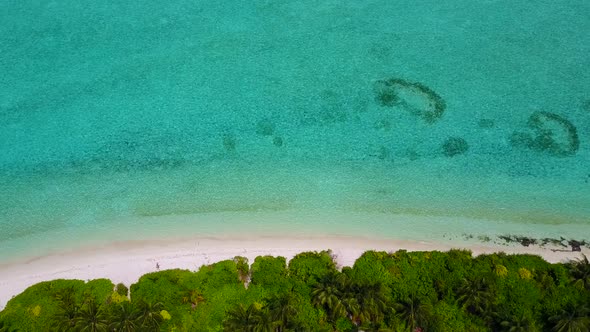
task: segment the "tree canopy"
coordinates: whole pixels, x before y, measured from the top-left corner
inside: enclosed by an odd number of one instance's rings
[[[0,314],[0,331],[257,331],[283,332],[295,331],[590,331],[590,290],[588,286],[588,262],[587,258],[563,264],[551,264],[536,256],[496,254],[473,257],[469,251],[453,250],[448,252],[366,252],[350,267],[338,269],[329,251],[301,253],[289,261],[282,257],[260,256],[250,266],[245,258],[241,257],[201,267],[197,272],[175,269],[146,274],[130,287],[103,279],[86,282],[78,280],[55,280],[36,284],[12,299]]]

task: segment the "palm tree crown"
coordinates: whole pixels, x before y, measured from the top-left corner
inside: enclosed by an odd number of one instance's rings
[[[163,307],[162,303],[159,302],[153,303],[142,301],[138,303],[138,316],[137,320],[142,331],[157,331],[161,322],[164,320],[160,312],[162,311]]]
[[[528,317],[524,315],[516,316],[518,315],[512,315],[500,322],[500,326],[502,327],[504,331],[511,332],[533,332],[537,330],[533,324],[532,320]]]
[[[470,280],[464,278],[458,292],[459,296],[458,299],[462,306],[470,312],[476,314],[482,314],[488,312],[494,297],[489,283],[487,279],[483,277],[472,279]]]
[[[562,309],[558,315],[552,316],[549,320],[554,323],[553,329],[551,330],[558,332],[586,332],[590,331],[590,309],[583,305],[581,306],[570,306],[566,309]]]
[[[92,299],[87,300],[85,304],[81,309],[78,316],[76,318],[76,325],[77,331],[86,332],[84,331],[93,332],[107,332],[108,322],[106,318],[106,315],[101,305],[98,304],[95,299],[91,298]]]
[[[293,325],[293,317],[297,317],[297,311],[294,306],[295,299],[290,293],[284,295],[272,297],[268,302],[267,307],[272,318],[276,322],[277,332],[283,331],[290,326]]]
[[[313,304],[317,306],[325,309],[328,314],[334,321],[346,315],[346,310],[342,302],[343,293],[339,284],[340,282],[336,273],[331,273],[322,278],[321,282],[315,285],[311,293]]]
[[[416,295],[411,295],[403,300],[396,303],[395,308],[397,314],[407,325],[411,331],[415,331],[417,329],[421,329],[427,326],[429,321],[432,310],[431,306],[427,303],[423,303]]]
[[[568,265],[572,281],[576,286],[582,289],[590,290],[590,262],[586,256],[582,254],[583,258],[581,258],[576,261],[570,262]]]
[[[113,311],[112,316],[112,321],[110,325],[111,329],[115,331],[125,332],[129,332],[138,330],[138,324],[139,312],[135,306],[131,302],[125,301],[116,306]]]
[[[233,332],[268,332],[273,331],[274,323],[271,316],[267,311],[260,308],[255,304],[253,303],[246,308],[244,305],[240,304],[227,311],[227,317],[223,323],[224,331]]]

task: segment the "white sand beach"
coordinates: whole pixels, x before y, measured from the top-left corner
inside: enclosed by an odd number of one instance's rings
[[[206,237],[187,240],[130,242],[114,243],[108,246],[88,248],[44,256],[26,261],[8,263],[0,266],[0,311],[10,299],[35,283],[56,279],[76,279],[87,280],[106,277],[116,283],[121,282],[128,286],[135,282],[144,274],[161,270],[178,268],[196,271],[200,266],[239,256],[247,257],[251,264],[257,256],[263,255],[282,256],[289,259],[301,252],[331,249],[339,266],[351,266],[364,251],[375,250],[394,252],[401,249],[412,251],[448,250],[459,246],[441,243],[395,240],[376,240],[371,238],[351,237],[254,237],[245,238],[234,237]],[[582,252],[554,251],[549,248],[532,247],[524,247],[519,244],[505,246],[465,243],[465,249],[469,249],[475,255],[502,251],[508,253],[527,253],[539,255],[549,262],[560,262],[581,257],[582,253],[589,255],[589,250],[584,248]]]

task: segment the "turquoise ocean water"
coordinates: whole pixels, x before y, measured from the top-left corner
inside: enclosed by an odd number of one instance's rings
[[[270,234],[329,232],[370,236],[439,239],[449,233],[495,234],[514,230],[527,235],[551,235],[590,240],[590,4],[587,0],[547,1],[460,0],[274,1],[145,1],[129,3],[111,1],[37,0],[5,0],[0,3],[0,257],[4,259],[25,253],[33,255],[99,241],[141,239],[159,233],[167,236],[241,234],[249,229]]]

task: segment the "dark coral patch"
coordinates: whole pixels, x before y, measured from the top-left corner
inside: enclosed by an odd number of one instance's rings
[[[443,154],[448,157],[452,157],[464,154],[469,150],[469,146],[466,140],[462,138],[458,137],[449,137],[442,145]]]
[[[277,147],[282,147],[284,143],[283,138],[279,136],[275,136],[274,138],[273,136],[273,145],[275,145]]]
[[[382,160],[389,159],[391,156],[391,151],[387,148],[385,146],[381,146],[378,151],[377,157]]]
[[[96,150],[88,151],[82,158],[64,161],[63,167],[71,171],[76,171],[85,173],[99,171],[113,171],[118,172],[141,171],[157,169],[171,169],[180,167],[187,162],[179,151],[174,148],[175,142],[172,137],[159,135],[148,130],[140,131],[125,130],[118,132],[112,136],[107,136],[107,139]]]
[[[495,124],[494,120],[485,118],[484,119],[480,119],[478,122],[478,127],[484,129],[489,129],[494,127],[495,125]]]
[[[385,119],[383,119],[376,121],[374,124],[374,128],[378,130],[389,131],[390,131],[392,126],[390,121]]]
[[[535,112],[529,117],[527,125],[529,132],[521,132],[517,131],[512,134],[510,138],[511,144],[516,147],[522,147],[541,152],[544,152],[557,157],[565,157],[575,155],[579,147],[580,143],[576,127],[567,119],[551,112]]]
[[[374,84],[373,88],[375,95],[375,101],[380,105],[386,107],[400,107],[420,117],[427,123],[432,124],[441,118],[445,111],[446,107],[445,101],[434,91],[422,83],[416,82],[411,82],[397,78],[392,78],[385,80],[379,80]]]
[[[530,147],[533,143],[533,137],[528,133],[519,132],[515,132],[513,133],[512,133],[509,139],[511,145],[515,147],[524,148]]]
[[[226,151],[231,152],[235,151],[236,149],[237,144],[236,140],[232,135],[226,134],[223,137],[223,146]]]
[[[257,123],[256,128],[256,132],[258,135],[265,136],[269,136],[273,135],[274,131],[274,125],[271,121],[264,119],[266,120],[261,120]]]
[[[415,161],[419,159],[420,158],[420,154],[414,149],[408,148],[405,152],[406,157],[411,161]]]
[[[393,85],[392,80],[379,80],[374,84],[375,100],[379,105],[387,107],[393,107],[399,102],[399,98],[397,93]]]

